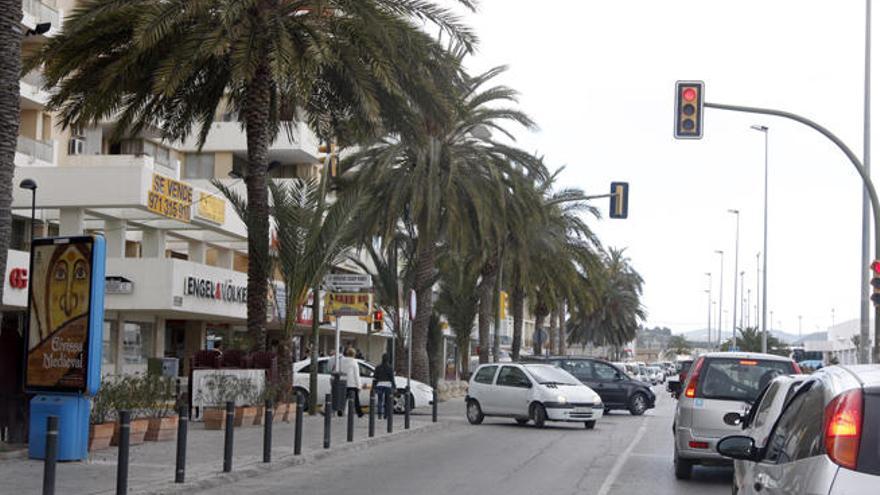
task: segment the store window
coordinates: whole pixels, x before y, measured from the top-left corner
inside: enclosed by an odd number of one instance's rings
[[[102,349],[102,374],[115,374],[115,366],[117,361],[116,356],[116,343],[117,339],[116,322],[111,320],[106,320],[103,322]]]
[[[214,179],[215,157],[214,153],[191,153],[186,155],[186,160],[184,170],[184,178],[189,179]]]
[[[138,372],[145,372],[147,365],[147,359],[151,354],[153,347],[154,331],[153,324],[140,322],[125,322],[123,329],[123,373]]]

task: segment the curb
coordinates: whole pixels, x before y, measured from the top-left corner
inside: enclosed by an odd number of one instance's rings
[[[364,450],[377,445],[418,434],[434,432],[446,428],[448,424],[441,422],[412,427],[408,430],[401,429],[391,434],[386,434],[351,443],[343,443],[345,448],[322,450],[297,456],[290,454],[282,456],[270,463],[263,463],[259,460],[246,461],[232,473],[211,472],[192,475],[193,480],[178,484],[164,481],[163,486],[157,487],[155,482],[137,487],[131,487],[129,493],[135,495],[164,495],[189,494],[195,491],[200,491],[227,485],[243,479],[251,478],[290,467],[313,463],[321,460],[334,458],[349,453]],[[115,493],[114,490],[100,493]]]
[[[22,448],[4,452],[0,452],[0,461],[8,460],[25,459],[28,457],[28,448]]]

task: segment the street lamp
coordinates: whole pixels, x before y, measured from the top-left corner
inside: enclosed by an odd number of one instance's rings
[[[30,234],[31,242],[34,238],[35,226],[35,201],[37,186],[38,188],[36,181],[28,178],[21,181],[19,187],[23,189],[30,190],[32,195],[31,221],[31,225]]]
[[[723,270],[724,250],[715,250],[715,253],[720,255],[719,297],[718,300],[718,329],[717,342],[718,348],[720,351],[721,339],[721,329],[723,325],[722,313],[723,311]]]
[[[763,277],[762,314],[762,352],[767,353],[767,275],[768,241],[768,145],[769,127],[761,125],[752,125],[751,128],[764,134],[765,153],[764,168],[764,207],[763,230]]]
[[[708,289],[705,291],[708,295],[708,312],[707,335],[707,342],[711,345],[712,340],[711,338],[712,324],[711,326],[712,304],[712,297],[711,293],[712,285],[712,276],[711,272],[706,272],[705,274],[708,278],[709,282],[708,285]]]
[[[734,283],[733,306],[732,331],[732,349],[736,349],[736,331],[737,307],[739,303],[737,296],[738,283],[737,285],[738,261],[739,235],[739,226],[740,214],[739,210],[733,209],[729,209],[728,212],[736,216],[736,226],[735,249]]]

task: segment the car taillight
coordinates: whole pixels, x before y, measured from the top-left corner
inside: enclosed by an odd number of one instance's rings
[[[696,441],[689,441],[688,445],[689,445],[690,448],[699,449],[707,449],[710,447],[709,446],[708,442]]]
[[[802,374],[802,371],[800,367],[797,362],[792,362],[794,373],[795,374]]]
[[[694,398],[696,394],[696,390],[698,383],[699,376],[704,360],[702,357],[695,363],[694,368],[689,381],[685,390],[685,396],[688,398]]]
[[[832,461],[841,466],[851,469],[855,469],[857,465],[862,427],[863,407],[862,389],[854,389],[837,396],[826,406],[824,416],[824,425],[826,453]]]

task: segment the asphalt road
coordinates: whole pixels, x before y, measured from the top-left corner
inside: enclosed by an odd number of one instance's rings
[[[550,423],[548,428],[540,430],[530,426],[517,426],[512,420],[487,418],[481,426],[468,425],[462,402],[443,403],[440,419],[448,425],[442,431],[416,434],[402,439],[312,464],[297,466],[211,490],[211,494],[362,494],[390,495],[401,494],[476,494],[531,495],[540,493],[609,495],[614,494],[690,494],[709,495],[730,493],[731,470],[722,468],[696,468],[693,481],[676,481],[672,471],[672,443],[671,426],[675,403],[658,385],[659,406],[639,418],[624,412],[613,412],[598,423],[594,431],[585,430],[582,426]]]

